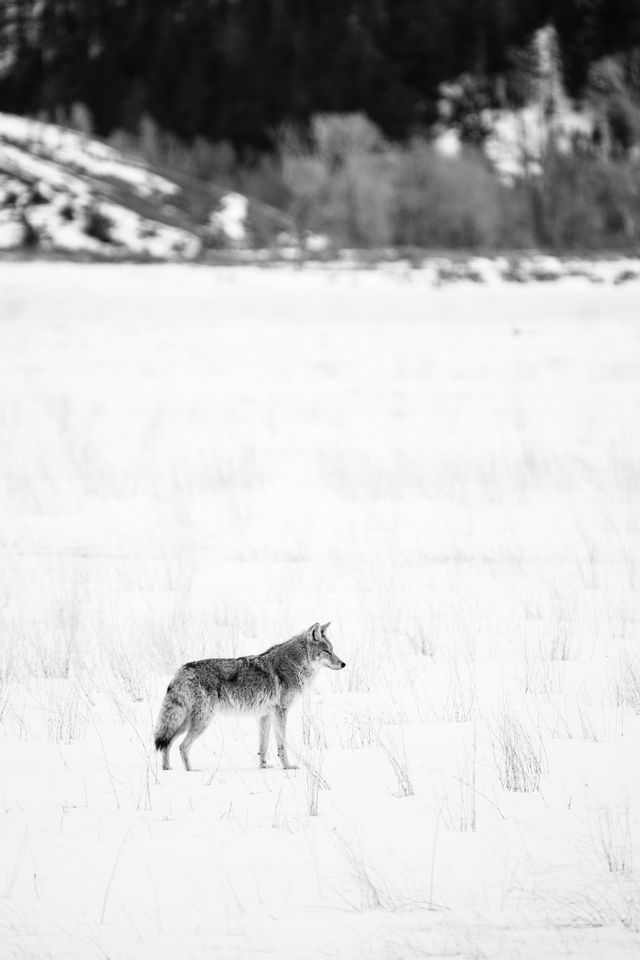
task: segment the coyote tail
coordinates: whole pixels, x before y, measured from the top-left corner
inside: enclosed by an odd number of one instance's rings
[[[176,691],[171,683],[163,700],[155,729],[155,750],[162,750],[167,748],[184,727],[190,711],[190,707],[187,697],[183,691]]]

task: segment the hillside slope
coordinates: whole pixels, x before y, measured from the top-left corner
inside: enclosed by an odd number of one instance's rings
[[[199,182],[157,174],[141,160],[122,154],[98,140],[55,125],[0,113],[0,249],[25,248],[95,257],[193,260],[210,247],[251,247],[261,223],[268,219],[271,234],[287,226],[285,218],[237,193],[226,193]]]

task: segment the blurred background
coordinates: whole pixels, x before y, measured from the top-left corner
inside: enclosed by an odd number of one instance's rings
[[[345,248],[515,250],[534,247],[561,251],[637,251],[640,209],[640,5],[634,0],[397,0],[299,2],[275,0],[0,0],[0,219],[0,245],[9,248],[65,249],[106,256],[201,257],[225,249],[299,249],[317,256]],[[123,157],[166,178],[145,185],[112,166]],[[83,141],[55,134],[43,122],[76,131]],[[102,161],[86,169],[89,154]],[[9,114],[31,119],[21,125]]]

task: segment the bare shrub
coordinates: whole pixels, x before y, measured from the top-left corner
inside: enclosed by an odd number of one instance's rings
[[[600,806],[597,813],[596,830],[598,846],[606,861],[609,872],[625,875],[631,875],[633,868],[633,835],[630,819],[629,805],[628,801],[615,806],[606,804]]]
[[[405,626],[404,634],[413,649],[422,656],[427,657],[433,657],[435,653],[435,632],[434,625],[427,626],[424,622],[417,620]]]
[[[467,722],[475,717],[478,711],[477,690],[475,663],[467,661],[463,661],[459,658],[455,657],[452,664],[453,675],[447,689],[446,699],[443,708],[443,719],[450,720],[460,723]]]
[[[397,155],[395,227],[395,236],[397,244],[422,247],[460,248],[491,247],[497,244],[500,234],[500,195],[503,188],[480,155],[470,151],[455,158],[443,158],[425,141],[415,139],[407,149]]]
[[[388,883],[384,877],[369,860],[361,842],[347,840],[344,836],[338,834],[338,839],[352,875],[358,886],[361,896],[361,910],[391,910],[398,905],[397,899],[393,894]]]
[[[316,217],[316,212],[320,196],[328,180],[328,171],[324,159],[314,151],[313,146],[305,142],[295,127],[286,124],[278,131],[278,150],[281,166],[282,179],[292,198],[289,211],[293,217],[299,231],[309,230]]]
[[[546,758],[540,731],[534,732],[515,714],[511,707],[505,704],[490,728],[495,762],[502,787],[507,790],[517,792],[534,792],[538,790],[546,764]]]
[[[329,789],[329,785],[322,775],[322,768],[323,752],[319,749],[314,750],[310,750],[304,760],[304,764],[306,773],[305,780],[305,791],[307,803],[308,816],[317,816],[319,811],[319,797],[321,791]]]
[[[448,777],[443,790],[438,792],[438,805],[441,818],[447,829],[463,832],[476,832],[478,815],[477,810],[477,729],[474,723],[471,755],[466,757],[458,775]]]
[[[80,691],[75,683],[71,681],[50,681],[46,709],[48,738],[57,743],[70,744],[84,735],[87,724],[86,718],[82,707]]]
[[[342,171],[336,176],[328,203],[318,224],[318,228],[326,231],[348,246],[367,247],[385,247],[393,243],[393,223],[394,195],[389,159],[380,156],[361,153],[349,157]]]
[[[351,726],[346,741],[346,748],[351,750],[358,749],[366,749],[377,745],[380,740],[380,731],[382,720],[368,713],[364,714],[357,713],[352,716]]]
[[[612,690],[617,706],[621,708],[630,707],[635,714],[640,716],[640,664],[636,658],[626,650],[620,660],[619,666],[611,681]]]
[[[308,691],[303,698],[302,707],[302,736],[304,746],[316,751],[324,750],[328,747],[326,733],[322,720],[321,714],[317,707],[312,703]]]
[[[132,702],[142,702],[145,697],[145,674],[141,664],[139,656],[127,649],[124,644],[115,644],[109,651],[109,663],[113,675],[117,678],[120,685]]]
[[[279,132],[279,151],[283,179],[293,196],[292,213],[300,230],[309,229],[329,234],[339,244],[350,246],[385,246],[393,241],[393,211],[394,197],[390,163],[381,133],[374,124],[361,114],[322,114],[312,118],[310,137],[305,138],[294,128],[285,125]]]
[[[71,127],[84,135],[89,136],[93,133],[93,119],[90,109],[84,103],[76,102],[71,105],[69,121]]]
[[[11,687],[11,674],[9,665],[6,661],[0,664],[0,725],[3,721],[8,706]]]
[[[382,744],[385,755],[393,772],[398,790],[398,796],[403,797],[414,796],[414,789],[404,734],[402,730],[400,736],[386,739]]]
[[[362,113],[352,113],[350,114],[317,114],[312,119],[312,139],[319,154],[330,167],[339,166],[347,162],[351,156],[371,153],[382,148],[385,144],[381,132],[371,120]]]
[[[543,204],[546,230],[549,241],[555,247],[565,249],[592,249],[623,247],[637,237],[640,226],[640,204],[637,193],[638,163],[635,159],[604,160],[596,157],[571,154],[566,155],[551,153],[545,165]]]

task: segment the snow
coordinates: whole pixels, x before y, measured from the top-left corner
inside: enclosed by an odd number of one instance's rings
[[[483,144],[484,152],[503,181],[510,184],[526,175],[540,175],[545,154],[552,136],[555,150],[562,154],[570,154],[576,141],[592,142],[595,128],[595,117],[588,107],[575,107],[564,97],[556,107],[556,111],[551,117],[547,116],[540,103],[530,103],[519,109],[486,109],[481,113],[482,124],[489,132]],[[442,123],[433,141],[434,150],[446,158],[454,158],[460,155],[463,146],[459,131]]]
[[[177,186],[170,181],[149,171],[141,164],[137,164],[130,158],[124,159],[117,151],[98,141],[75,131],[23,117],[0,113],[0,140],[5,140],[19,148],[37,154],[54,155],[58,163],[67,165],[88,177],[111,177],[126,183],[138,191],[141,196],[152,196],[156,194],[169,197],[177,192]]]
[[[327,251],[331,248],[331,243],[328,237],[325,235],[312,232],[308,232],[304,239],[304,249],[311,253],[323,253]]]
[[[232,245],[242,246],[246,243],[247,235],[248,199],[237,192],[229,192],[221,197],[218,209],[211,214],[209,224],[210,229],[214,234]]]
[[[434,149],[442,156],[446,158],[454,158],[460,155],[462,149],[462,145],[458,131],[452,128],[442,130],[434,139],[433,142]]]
[[[99,255],[103,245],[97,240],[86,235],[82,221],[77,216],[71,221],[67,220],[63,212],[67,206],[68,200],[66,196],[55,195],[52,203],[39,205],[34,208],[29,217],[29,222],[31,226],[38,230],[41,246],[45,248],[68,252],[81,252]]]
[[[134,254],[147,254],[157,259],[170,259],[178,254],[186,259],[193,259],[199,254],[201,245],[199,240],[190,232],[179,228],[157,224],[117,204],[104,202],[99,205],[100,213],[108,219],[112,225],[110,229],[110,236],[115,243],[121,245]]]
[[[424,957],[620,960],[639,955],[640,665],[638,653],[640,327],[637,286],[569,277],[550,284],[435,283],[428,270],[377,270],[0,263],[0,883],[1,957],[152,959]],[[161,771],[151,745],[152,726],[169,677],[184,659],[257,652],[318,620],[332,619],[331,638],[348,669],[324,676],[291,714],[289,736],[299,771],[256,768],[257,733],[250,718],[223,717],[192,748],[195,773]],[[530,792],[508,790],[516,778],[530,783]]]
[[[485,153],[499,174],[508,181],[520,178],[525,174],[541,174],[542,163],[551,134],[553,137],[554,148],[562,153],[570,153],[575,139],[580,138],[590,142],[594,131],[594,117],[588,109],[578,109],[565,102],[551,119],[547,118],[539,104],[533,103],[518,110],[504,110],[486,111],[485,121],[491,132],[484,144]]]
[[[8,169],[18,171],[23,175],[38,181],[41,188],[58,191],[65,190],[77,196],[88,198],[90,194],[88,186],[79,178],[60,169],[55,163],[29,155],[19,148],[0,142],[0,160],[3,170]]]
[[[23,242],[24,231],[20,224],[12,220],[5,220],[0,217],[0,250],[5,249],[10,249],[18,247]]]

